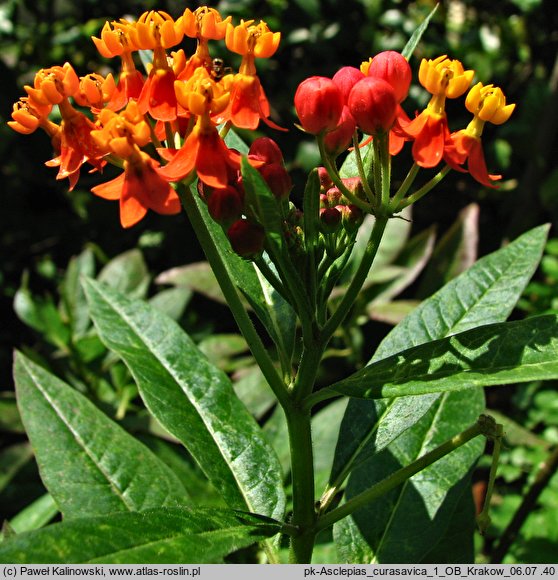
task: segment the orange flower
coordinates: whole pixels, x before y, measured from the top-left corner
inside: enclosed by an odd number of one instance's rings
[[[201,6],[192,12],[188,7],[183,14],[183,22],[184,32],[186,36],[200,40],[221,40],[225,37],[227,26],[231,21],[233,17],[229,16],[223,20],[218,10],[205,6]]]
[[[253,130],[257,128],[260,118],[273,129],[285,130],[268,119],[270,112],[269,103],[256,73],[255,58],[270,58],[276,51],[280,41],[280,33],[274,33],[270,31],[266,23],[261,21],[256,26],[253,20],[246,21],[242,20],[240,25],[236,26],[228,24],[225,38],[227,47],[231,51],[242,55],[242,61],[239,69],[239,73],[234,76],[230,89],[231,93],[230,103],[224,118],[231,121],[235,126]]]
[[[250,75],[239,73],[233,77],[230,89],[230,98],[228,108],[223,114],[223,120],[229,120],[238,128],[253,130],[257,129],[260,119],[264,121],[269,127],[279,130],[286,130],[273,122],[268,118],[270,114],[270,106],[262,86],[259,79],[256,75]]]
[[[124,173],[112,180],[92,188],[94,194],[108,200],[120,200],[120,219],[122,227],[128,228],[136,224],[144,217],[149,209],[164,215],[180,213],[180,201],[174,189],[158,174],[159,163],[144,152],[140,152],[124,162]]]
[[[12,129],[22,134],[32,134],[37,128],[41,126],[45,129],[50,126],[56,127],[55,132],[59,127],[47,120],[53,105],[42,105],[31,101],[29,97],[23,97],[13,105],[12,116],[12,120],[7,123]]]
[[[65,98],[72,97],[79,91],[79,81],[78,77],[70,63],[66,62],[63,66],[55,66],[45,69],[40,70],[35,74],[33,87],[24,85],[24,89],[32,100],[39,105],[55,105],[61,103]]]
[[[96,112],[104,107],[105,103],[109,102],[116,89],[116,84],[111,73],[105,78],[96,73],[91,73],[85,76],[79,78],[79,91],[74,95],[74,99],[78,105],[91,108]]]
[[[195,169],[200,180],[209,187],[222,188],[228,184],[229,167],[239,171],[241,156],[228,148],[220,136],[216,128],[211,121],[208,115],[203,115],[198,118],[196,125],[179,150],[175,152],[171,150],[159,150],[164,158],[170,158],[170,162],[158,171],[163,178],[172,181],[179,181],[192,175]]]
[[[281,34],[278,32],[274,33],[270,31],[267,25],[264,21],[260,21],[258,25],[254,25],[254,20],[245,21],[241,19],[241,24],[236,27],[229,23],[227,27],[225,40],[228,49],[243,56],[251,55],[256,58],[270,58],[277,50],[280,40]]]
[[[120,199],[120,219],[123,227],[130,227],[142,219],[149,209],[162,214],[172,214],[180,212],[180,203],[177,195],[167,181],[158,174],[160,164],[139,148],[151,142],[151,133],[149,125],[135,102],[131,101],[123,112],[119,114],[104,108],[99,115],[99,122],[102,127],[92,132],[92,136],[100,149],[124,159],[124,173],[113,180],[93,188],[92,193],[109,200]]]
[[[116,89],[112,94],[107,106],[113,110],[120,110],[127,104],[130,99],[138,99],[144,83],[143,75],[136,69],[132,56],[132,52],[137,51],[138,47],[130,37],[130,33],[134,28],[135,24],[123,19],[118,22],[106,22],[101,33],[101,38],[91,37],[101,55],[108,59],[117,56],[121,56],[121,71]]]
[[[422,59],[419,71],[419,82],[433,95],[425,110],[408,124],[400,118],[401,133],[414,140],[412,151],[415,161],[419,166],[427,168],[435,167],[442,159],[445,145],[449,140],[449,132],[445,110],[445,98],[456,98],[462,95],[468,88],[474,75],[474,70],[465,70],[459,61],[449,59],[444,55],[432,60]]]
[[[465,129],[452,134],[451,139],[444,152],[444,159],[454,170],[465,171],[460,166],[466,162],[469,173],[480,183],[488,187],[497,187],[491,182],[501,180],[501,175],[494,175],[488,174],[485,161],[481,138],[485,123],[489,122],[499,125],[508,120],[515,108],[515,104],[506,104],[505,96],[500,88],[490,85],[484,86],[479,82],[469,92],[466,99],[466,108],[474,114],[474,118]]]
[[[92,137],[91,132],[95,129],[95,125],[82,113],[74,109],[65,98],[59,105],[63,120],[60,127],[60,154],[55,158],[45,163],[50,167],[60,167],[57,176],[58,181],[67,177],[70,183],[69,190],[73,190],[78,180],[81,166],[86,162],[90,163],[98,171],[107,163],[103,158],[104,153]]]
[[[162,48],[167,49],[180,43],[183,39],[184,33],[182,17],[178,18],[176,21],[167,13],[163,11],[157,11],[151,10],[142,14],[136,23],[130,23],[128,33],[132,42],[138,49],[143,50]]]
[[[97,49],[102,56],[106,58],[112,58],[116,56],[123,56],[139,49],[133,42],[129,33],[134,27],[134,23],[121,18],[121,21],[106,22],[101,31],[101,38],[91,37]]]

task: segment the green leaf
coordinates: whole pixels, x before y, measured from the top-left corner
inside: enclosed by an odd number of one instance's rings
[[[276,402],[276,399],[259,367],[255,365],[239,369],[234,376],[234,389],[236,394],[255,418],[259,420],[271,409]]]
[[[402,51],[402,54],[408,61],[421,39],[422,36],[426,30],[432,17],[433,17],[439,6],[437,3],[434,8],[414,32]]]
[[[470,493],[470,468],[484,448],[484,439],[476,438],[417,474],[400,486],[341,521],[334,526],[334,536],[342,559],[356,563],[419,563],[430,550],[444,535],[464,493]],[[481,391],[472,396],[468,391],[443,395],[412,429],[408,430],[393,442],[390,446],[374,456],[353,471],[347,485],[346,496],[349,499],[435,448],[474,423],[484,406],[484,398]],[[470,512],[468,526],[474,516]]]
[[[0,430],[13,433],[24,433],[25,429],[21,421],[14,394],[8,392],[0,394]]]
[[[17,534],[41,528],[50,522],[59,512],[58,507],[50,494],[45,494],[26,507],[10,520],[10,526]]]
[[[155,281],[158,284],[169,284],[181,289],[187,289],[201,294],[222,304],[226,302],[215,276],[208,262],[197,262],[181,266],[175,267],[159,274]]]
[[[231,364],[231,359],[241,354],[247,353],[248,346],[244,338],[239,334],[215,334],[203,339],[198,345],[199,350],[205,355],[212,364],[221,369],[227,371]]]
[[[324,489],[327,483],[333,461],[335,448],[335,444],[338,438],[340,424],[345,412],[348,400],[344,399],[333,402],[316,413],[312,418],[312,435],[314,451],[315,490],[317,494],[321,493]]]
[[[147,563],[221,563],[227,554],[277,534],[282,527],[278,522],[259,516],[226,510],[203,508],[192,510],[185,508],[161,508],[148,510],[138,513],[118,513],[105,516],[67,520],[40,530],[19,534],[0,544],[0,563],[116,563],[120,564]]]
[[[251,165],[246,157],[243,157],[241,167],[242,171],[243,185],[246,195],[246,205],[256,217],[258,221],[265,229],[266,237],[279,252],[283,246],[283,231],[282,218],[279,209],[279,205],[278,201],[270,190],[268,185],[258,171]]]
[[[544,248],[548,227],[540,226],[523,235],[507,246],[481,259],[467,271],[450,282],[429,299],[425,301],[387,335],[378,348],[372,360],[374,362],[411,347],[479,326],[496,322],[502,322],[507,318],[536,268]],[[439,395],[428,395],[424,397],[398,398],[392,401],[350,401],[337,448],[331,482],[335,481],[347,471],[353,462],[359,461],[381,449],[420,418]]]
[[[281,482],[281,471],[276,457],[258,425],[235,395],[228,377],[210,363],[178,325],[141,301],[129,300],[111,289],[88,279],[84,284],[92,318],[104,343],[123,359],[135,379],[141,395],[147,407],[169,433],[181,441],[231,507],[247,508],[251,511],[282,518],[285,500]]]
[[[475,514],[475,506],[471,486],[467,486],[463,493],[450,517],[450,521],[448,526],[440,540],[430,549],[426,555],[422,557],[421,562],[428,563],[445,563],[449,564],[466,563],[470,563],[475,561],[474,543],[474,534],[476,529]]]
[[[182,316],[192,296],[192,292],[186,288],[176,287],[178,288],[169,288],[159,292],[149,300],[150,304],[174,320],[179,320]]]
[[[558,379],[558,315],[546,315],[519,321],[487,325],[412,348],[368,366],[327,389],[348,396],[369,399],[398,397],[460,390],[468,388],[520,383],[536,380]]]
[[[14,299],[14,309],[20,320],[35,330],[43,334],[44,338],[53,345],[64,350],[70,339],[70,329],[65,324],[51,297],[47,297],[43,299],[34,297],[28,288],[23,285],[16,293]]]
[[[62,302],[71,327],[73,336],[78,338],[84,335],[90,325],[90,320],[87,305],[80,282],[80,277],[83,276],[93,277],[95,272],[95,260],[93,250],[87,246],[79,255],[72,258],[69,263],[62,284],[61,290]]]
[[[372,286],[365,295],[373,294],[373,298],[370,305],[378,304],[387,302],[399,294],[415,281],[427,263],[432,253],[434,247],[435,233],[434,228],[430,228],[417,235],[408,242],[394,262],[394,266],[401,266],[401,273],[393,279],[383,284]]]
[[[436,245],[431,258],[425,271],[422,276],[417,296],[423,298],[428,297],[451,280],[472,266],[477,258],[478,230],[479,206],[475,204],[470,204],[462,210],[456,220]]]
[[[2,491],[21,469],[33,456],[33,452],[28,443],[18,443],[5,448],[0,453],[0,491]]]
[[[55,500],[64,516],[71,517],[105,514],[118,511],[135,511],[164,505],[171,506],[183,504],[187,499],[186,493],[177,477],[144,446],[106,416],[89,400],[66,384],[18,352],[15,359],[14,374],[21,415],[36,456],[43,482]]]
[[[150,276],[141,251],[137,249],[133,249],[123,253],[112,259],[101,271],[97,277],[98,280],[132,298],[142,298],[146,296],[150,281]]]
[[[270,335],[272,339],[279,349],[287,348],[293,341],[294,324],[290,322],[296,318],[291,306],[274,290],[267,295],[267,284],[262,288],[262,277],[258,275],[255,265],[251,262],[244,260],[233,251],[228,240],[220,226],[210,217],[206,205],[194,190],[193,198],[207,229],[232,281],[239,289]],[[211,267],[207,262],[203,262],[172,269],[159,275],[155,282],[186,286],[222,303],[226,302]],[[287,350],[284,356],[288,356]]]

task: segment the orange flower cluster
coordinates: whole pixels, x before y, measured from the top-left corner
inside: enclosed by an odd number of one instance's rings
[[[344,66],[331,78],[311,77],[301,82],[295,96],[295,107],[303,129],[312,134],[323,134],[325,150],[333,159],[350,144],[355,127],[371,136],[366,145],[378,133],[389,132],[389,152],[391,156],[398,154],[406,141],[412,141],[412,155],[417,165],[424,168],[433,168],[443,161],[458,171],[466,171],[463,167],[466,162],[469,173],[482,184],[491,187],[501,176],[488,174],[481,142],[482,130],[486,122],[501,124],[509,118],[515,108],[515,104],[508,104],[501,89],[479,83],[469,91],[465,105],[475,117],[466,129],[450,133],[445,108],[446,99],[458,98],[468,91],[474,76],[474,70],[465,70],[461,62],[450,59],[445,55],[432,60],[422,59],[418,75],[419,82],[432,96],[426,108],[411,121],[401,106],[407,96],[411,79],[411,69],[406,59],[399,52],[385,51],[362,63],[360,69]]]
[[[466,98],[466,107],[475,117],[466,129],[450,133],[445,110],[446,98],[458,98],[468,90],[474,76],[474,70],[464,70],[462,63],[457,60],[451,60],[444,55],[432,60],[422,59],[419,71],[419,81],[432,96],[426,108],[410,122],[400,121],[398,132],[400,136],[413,141],[412,153],[415,161],[419,166],[427,168],[435,167],[443,160],[453,168],[459,171],[465,171],[462,166],[467,162],[468,171],[479,182],[488,187],[495,187],[493,181],[501,179],[501,175],[490,175],[487,170],[480,138],[485,121],[500,124],[508,120],[514,109],[516,104],[507,104],[502,90],[489,85],[485,87],[480,82],[472,88]]]
[[[223,19],[218,11],[204,6],[192,11],[188,9],[176,20],[163,11],[147,11],[135,22],[122,19],[104,24],[99,38],[92,39],[103,58],[120,58],[118,81],[110,74],[105,77],[95,73],[79,78],[70,63],[41,70],[36,74],[33,85],[24,87],[26,94],[14,106],[10,126],[20,133],[29,134],[40,128],[48,132],[57,156],[46,164],[59,167],[57,179],[69,178],[70,190],[76,186],[83,163],[91,165],[93,171],[101,171],[107,162],[123,167],[124,172],[114,180],[94,187],[93,193],[107,199],[120,200],[120,216],[123,227],[130,227],[143,218],[149,209],[164,215],[180,212],[180,202],[170,183],[196,177],[211,188],[226,188],[231,171],[239,171],[240,155],[227,147],[217,128],[223,123],[254,131],[261,120],[273,127],[280,128],[269,119],[270,107],[256,72],[255,59],[272,57],[278,47],[281,33],[271,32],[265,22],[243,21],[235,27],[229,17]],[[235,73],[220,60],[211,58],[209,42],[223,40],[228,50],[243,56],[239,71]],[[137,51],[151,52],[152,59],[146,76],[135,67],[134,55]],[[185,36],[196,40],[196,50],[188,57],[180,46]],[[48,118],[56,105],[62,121],[58,125]]]

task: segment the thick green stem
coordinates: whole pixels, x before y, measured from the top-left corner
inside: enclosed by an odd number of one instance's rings
[[[409,465],[400,469],[367,490],[350,499],[344,504],[321,517],[316,524],[316,531],[322,530],[332,525],[362,507],[384,495],[433,463],[466,443],[478,435],[487,434],[487,420],[492,428],[494,420],[482,415],[477,422],[472,426],[418,459]]]
[[[299,533],[291,538],[290,555],[290,563],[310,563],[315,539],[315,533],[316,514],[315,509],[313,453],[311,431],[310,412],[295,406],[286,410],[291,456],[291,463],[293,503],[293,514],[291,524],[297,527]]]
[[[210,233],[200,212],[190,187],[180,185],[178,190],[181,200],[192,226],[217,279],[237,324],[269,385],[283,408],[289,404],[289,397],[284,383],[252,323],[242,303],[222,257]]]
[[[365,281],[372,264],[375,257],[388,221],[388,217],[382,216],[377,216],[368,242],[364,254],[360,263],[358,269],[337,308],[324,327],[322,335],[323,343],[325,346],[333,334],[345,318],[353,305]]]

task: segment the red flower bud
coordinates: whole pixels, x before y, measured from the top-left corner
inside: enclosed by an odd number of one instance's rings
[[[290,175],[282,164],[275,163],[271,163],[259,169],[260,174],[264,179],[275,197],[279,199],[283,199],[288,197],[293,186]]]
[[[366,76],[357,68],[346,66],[338,70],[332,78],[332,80],[340,90],[344,104],[346,104],[351,90],[357,82]]]
[[[327,153],[332,157],[336,157],[347,149],[351,143],[356,126],[355,121],[350,112],[347,106],[344,106],[338,126],[333,130],[327,133],[324,138],[324,145]]]
[[[398,103],[401,103],[407,96],[412,78],[412,74],[410,66],[408,62],[400,53],[393,51],[384,51],[373,57],[368,70],[368,76],[382,79],[389,83],[393,88]]]
[[[257,139],[251,144],[248,155],[250,158],[263,161],[270,163],[283,164],[283,155],[277,143],[268,137],[262,137]]]
[[[374,77],[366,77],[357,83],[353,88],[349,96],[348,107],[358,126],[364,133],[372,135],[389,131],[393,124],[396,116],[397,108],[397,102],[393,88],[389,83],[381,79]]]
[[[327,191],[326,195],[327,203],[327,207],[331,208],[336,206],[340,204],[343,196],[341,192],[337,186],[333,186]]]
[[[345,230],[349,233],[353,233],[357,231],[360,226],[363,222],[364,218],[364,214],[362,210],[356,206],[351,204],[352,205],[338,206],[338,208],[341,212],[342,216],[342,224]]]
[[[338,230],[341,225],[342,215],[338,209],[334,207],[335,208],[329,208],[321,209],[319,213],[320,220],[319,225],[320,231],[325,234],[330,234],[334,233]]]
[[[342,178],[342,181],[349,191],[355,195],[360,198],[365,199],[365,195],[363,185],[362,187],[362,182],[360,177],[352,177],[348,178]]]
[[[334,185],[325,167],[318,167],[318,175],[320,183],[321,190],[326,191]]]
[[[335,129],[338,124],[343,108],[342,94],[330,78],[314,76],[304,80],[298,87],[294,99],[295,108],[301,125],[306,132],[316,135]]]
[[[219,223],[225,226],[229,225],[233,222],[241,217],[244,206],[244,196],[240,191],[230,186],[223,188],[211,188],[209,196],[207,190],[203,190],[207,200],[208,211],[212,218]]]
[[[227,231],[227,235],[234,251],[239,255],[248,259],[252,259],[256,257],[262,252],[265,238],[265,232],[261,226],[245,219],[239,219],[233,223]]]

